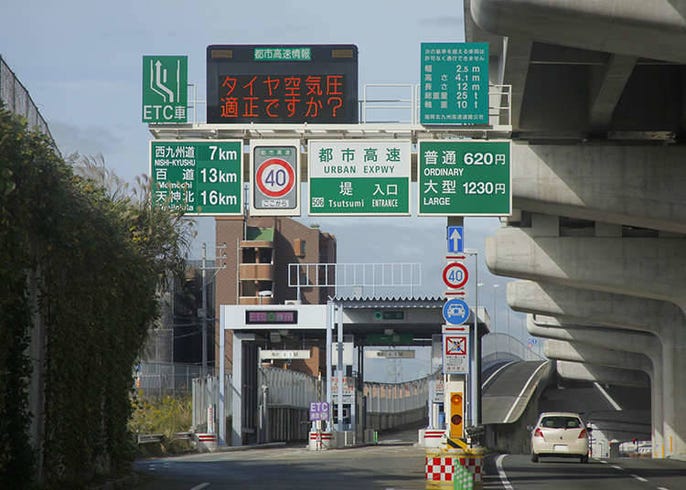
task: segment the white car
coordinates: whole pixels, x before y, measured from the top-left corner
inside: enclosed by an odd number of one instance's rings
[[[532,462],[538,462],[539,458],[545,456],[568,457],[578,457],[582,463],[588,463],[589,445],[588,438],[590,429],[585,426],[579,414],[571,412],[545,412],[540,414],[537,423],[532,429],[531,440],[531,458]]]

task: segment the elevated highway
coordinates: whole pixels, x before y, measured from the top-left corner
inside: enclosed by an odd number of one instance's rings
[[[610,386],[650,384],[652,449],[654,458],[686,456],[686,415],[678,408],[686,402],[686,386],[681,379],[686,372],[686,280],[686,192],[686,2],[679,0],[575,0],[464,0],[467,42],[490,42],[490,83],[511,85],[513,201],[514,213],[486,245],[487,264],[492,273],[522,279],[508,284],[507,298],[512,308],[529,314],[529,333],[549,340],[544,354],[557,363],[557,372],[567,379],[593,380]]]

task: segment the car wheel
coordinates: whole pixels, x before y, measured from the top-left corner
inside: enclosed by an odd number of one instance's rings
[[[584,464],[588,463],[589,460],[588,455],[583,455],[585,456],[581,456],[580,461],[580,462]]]
[[[535,463],[537,463],[539,460],[539,456],[537,454],[533,453],[531,455],[531,461]]]

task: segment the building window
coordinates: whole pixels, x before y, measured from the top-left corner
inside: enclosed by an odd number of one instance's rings
[[[295,256],[302,258],[305,257],[306,251],[306,241],[303,239],[295,239],[294,242],[294,252]]]

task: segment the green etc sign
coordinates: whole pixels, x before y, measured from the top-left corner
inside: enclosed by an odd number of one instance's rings
[[[411,157],[411,144],[409,140],[366,141],[348,140],[310,140],[308,150],[309,184],[309,215],[410,215],[409,200]]]
[[[187,123],[187,91],[188,67],[187,56],[143,56],[143,99],[142,122],[147,123]]]
[[[429,140],[418,142],[418,215],[455,216],[506,216],[511,214],[511,179],[510,158],[511,150],[510,141],[446,141]]]
[[[159,140],[150,142],[150,173],[152,181],[152,205],[157,207],[183,211],[186,215],[243,215],[242,189],[243,161],[242,141],[222,140],[196,141],[184,140],[165,141]]]

